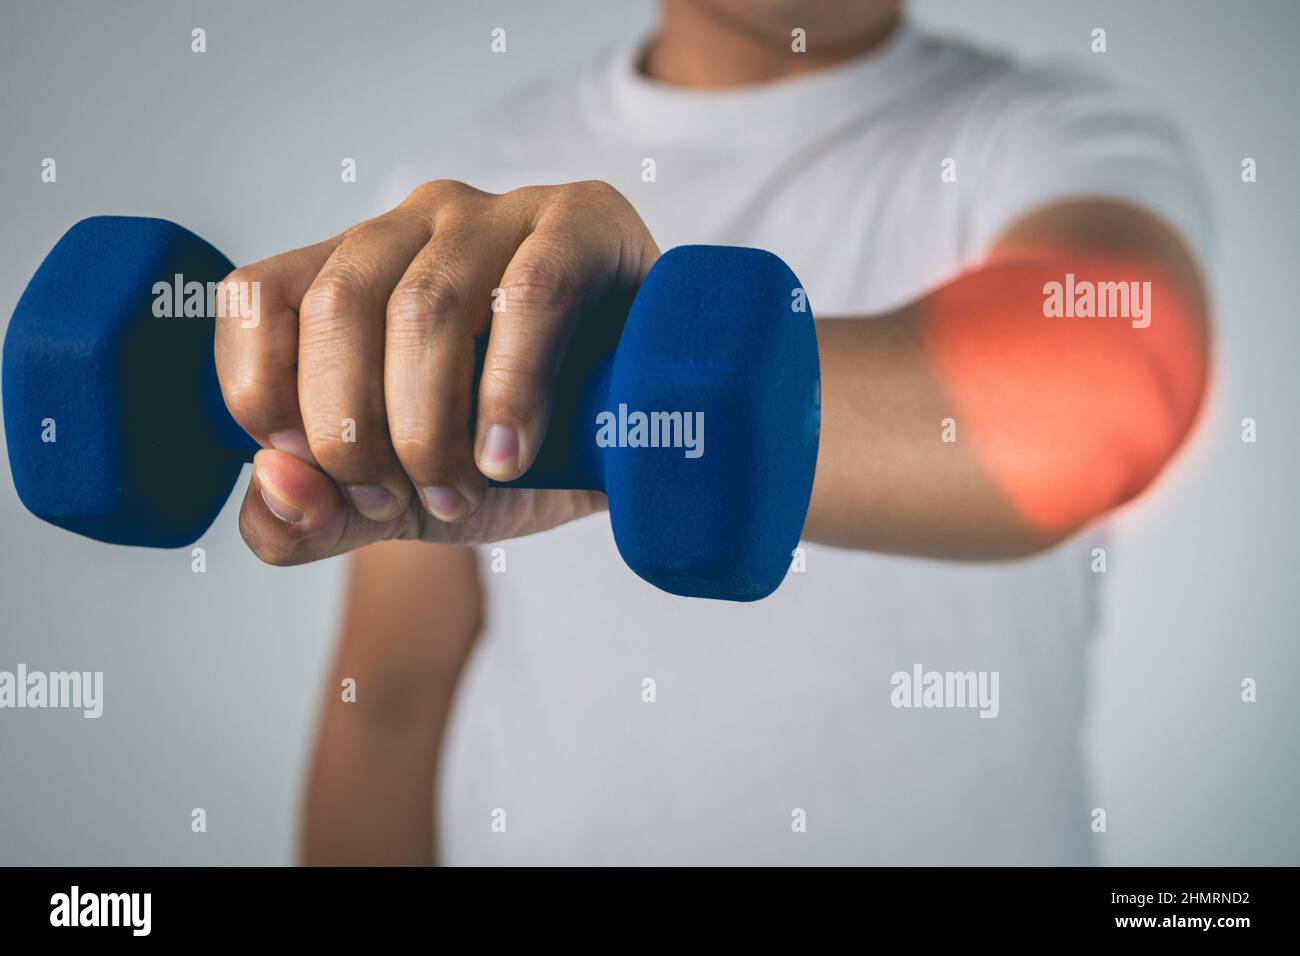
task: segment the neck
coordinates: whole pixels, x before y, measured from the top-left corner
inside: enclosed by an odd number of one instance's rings
[[[796,53],[791,49],[792,37],[769,37],[698,0],[663,0],[661,27],[642,58],[641,71],[649,77],[671,85],[704,90],[763,83],[811,72],[860,56],[881,45],[894,31],[900,21],[897,15],[884,18],[854,37],[845,38],[828,48]]]

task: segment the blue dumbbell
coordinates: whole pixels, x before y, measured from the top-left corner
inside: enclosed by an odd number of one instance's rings
[[[586,365],[557,401],[549,436],[532,469],[510,485],[606,491],[615,539],[624,561],[642,578],[672,594],[751,601],[772,593],[786,573],[806,516],[817,455],[820,414],[819,362],[813,321],[795,275],[776,255],[747,247],[681,246],[663,255],[640,286],[615,348]],[[46,257],[21,296],[5,336],[3,363],[4,416],[10,463],[19,497],[34,515],[59,527],[109,543],[177,548],[193,542],[211,524],[258,445],[233,422],[222,400],[213,362],[214,317],[158,317],[153,308],[156,284],[219,282],[234,266],[209,243],[174,223],[152,218],[92,217],[73,225]]]

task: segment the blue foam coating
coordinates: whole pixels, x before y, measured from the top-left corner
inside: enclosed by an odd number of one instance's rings
[[[819,360],[811,310],[796,310],[807,301],[793,272],[774,254],[751,248],[685,245],[668,251],[656,263],[636,296],[615,355],[607,403],[609,409],[702,412],[704,428],[703,455],[691,459],[675,448],[611,448],[604,451],[604,483],[611,502],[611,520],[619,551],[630,568],[652,584],[676,594],[743,601],[757,600],[771,593],[784,579],[806,517],[817,457],[820,420]]]
[[[9,460],[18,493],[25,506],[39,518],[86,536],[112,543],[174,548],[191,543],[211,524],[237,478],[245,448],[226,448],[233,426],[220,399],[212,357],[213,319],[202,317],[158,318],[153,313],[154,283],[182,275],[186,281],[220,281],[234,266],[206,241],[175,224],[161,219],[106,216],[82,220],[68,230],[41,264],[19,300],[6,333],[3,362],[3,400]]]

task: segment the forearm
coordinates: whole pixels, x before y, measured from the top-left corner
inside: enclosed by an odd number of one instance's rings
[[[481,622],[481,601],[475,556],[468,548],[396,542],[372,546],[355,555],[338,649],[325,694],[307,786],[301,856],[306,864],[429,864],[435,861],[434,799],[438,761],[455,688]]]
[[[821,321],[818,328],[823,378],[823,428],[816,479],[805,538],[839,546],[954,559],[984,559],[1023,556],[1048,546],[1142,491],[1174,452],[1194,419],[1204,386],[1206,344],[1200,302],[1183,280],[1149,261],[1072,254],[999,261],[956,280],[904,309],[876,318]],[[1068,271],[1080,281],[1110,277],[1151,281],[1152,322],[1144,328],[1125,318],[1046,317],[1044,285],[1063,280]]]
[[[432,865],[435,859],[434,790],[439,750],[454,681],[406,687],[401,693],[419,693],[427,702],[427,711],[417,717],[408,714],[396,720],[382,713],[382,704],[368,710],[361,705],[327,705],[321,723],[307,793],[301,856],[306,865]],[[359,683],[373,694],[383,683],[363,675]],[[345,669],[338,669],[331,686],[337,689]]]

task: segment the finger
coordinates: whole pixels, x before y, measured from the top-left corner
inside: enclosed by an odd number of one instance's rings
[[[495,307],[479,390],[475,445],[478,468],[490,478],[505,482],[520,477],[532,464],[547,432],[553,399],[552,388],[582,306],[602,296],[619,275],[618,244],[605,241],[597,228],[548,227],[544,219],[519,247],[500,280],[499,306]]]
[[[264,449],[255,456],[252,478],[241,509],[239,529],[250,549],[262,560],[273,565],[297,565],[337,555],[379,540],[416,537],[419,531],[418,515],[413,505],[388,522],[370,521],[351,507],[335,483],[324,473],[288,454]]]
[[[316,461],[346,491],[354,507],[367,518],[384,522],[402,512],[410,501],[411,487],[390,444],[385,408],[383,380],[385,307],[390,294],[411,260],[429,238],[429,226],[418,217],[399,210],[350,230],[322,267],[301,303],[298,355],[298,393],[307,438]]]
[[[484,223],[480,218],[440,216],[430,241],[413,260],[388,301],[387,342],[384,378],[389,426],[397,456],[428,512],[441,521],[460,521],[481,507],[487,484],[475,464],[470,424],[473,412],[473,382],[476,363],[475,338],[487,326],[494,287],[523,232],[506,222]]]
[[[297,392],[298,303],[339,241],[332,239],[239,268],[223,280],[214,346],[216,369],[224,400],[234,420],[262,445],[278,448],[311,462],[312,458],[302,424]]]

